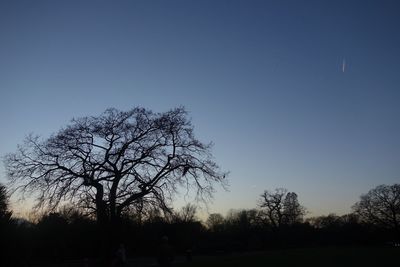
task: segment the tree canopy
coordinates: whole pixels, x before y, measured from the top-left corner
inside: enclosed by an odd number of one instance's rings
[[[6,188],[4,185],[0,184],[0,224],[5,223],[6,223],[10,220],[12,213],[9,209],[9,200]]]
[[[399,235],[400,229],[399,230],[400,221],[400,184],[395,184],[393,185],[380,185],[360,197],[360,201],[356,203],[353,207],[354,211],[365,221],[371,223],[380,225],[391,228],[396,230]]]
[[[288,225],[296,223],[301,222],[305,213],[305,208],[299,204],[297,194],[293,192],[288,192],[288,190],[284,188],[278,188],[274,191],[270,191],[266,190],[260,195],[259,205],[265,218],[266,222],[270,223],[275,229],[283,225]]]
[[[135,209],[139,211],[154,206],[167,210],[175,193],[182,187],[188,190],[194,190],[198,199],[207,200],[212,196],[214,183],[226,184],[225,174],[213,160],[211,152],[211,144],[205,144],[194,137],[192,122],[188,118],[185,108],[176,108],[163,113],[156,113],[143,108],[135,108],[124,112],[111,107],[99,116],[74,119],[57,133],[45,139],[30,134],[15,153],[8,154],[5,158],[7,174],[13,188],[17,191],[36,195],[37,206],[53,209],[65,201],[76,204],[96,214],[98,221],[112,221],[118,219],[124,211]]]

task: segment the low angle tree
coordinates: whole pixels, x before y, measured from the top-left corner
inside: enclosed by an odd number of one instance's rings
[[[392,185],[380,185],[360,197],[360,201],[356,203],[353,207],[356,214],[358,214],[363,221],[394,229],[399,237],[400,212],[400,184],[394,184]]]
[[[67,202],[95,212],[98,222],[117,222],[124,211],[136,206],[139,210],[150,206],[156,206],[167,211],[175,193],[181,188],[193,191],[197,199],[207,201],[212,195],[216,183],[224,186],[226,182],[225,174],[212,159],[211,144],[205,144],[196,139],[193,132],[193,126],[184,108],[176,108],[163,113],[155,113],[143,108],[137,108],[127,111],[121,111],[111,108],[99,116],[74,119],[57,133],[45,139],[30,134],[23,144],[19,146],[17,152],[6,155],[5,162],[8,178],[13,189],[23,194],[33,194],[36,198],[38,207],[46,207],[51,210]]]
[[[297,194],[293,192],[288,192],[288,190],[284,188],[278,188],[272,191],[265,190],[260,197],[259,206],[262,210],[262,214],[265,219],[272,227],[277,228],[283,225],[290,225],[299,222],[301,222],[305,213],[305,208],[299,204]]]

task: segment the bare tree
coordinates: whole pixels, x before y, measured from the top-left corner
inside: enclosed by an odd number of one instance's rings
[[[183,206],[179,212],[175,214],[175,220],[179,222],[184,222],[189,223],[187,222],[192,222],[196,221],[197,218],[196,217],[197,208],[195,205],[188,203],[187,205]]]
[[[217,164],[212,160],[211,145],[202,143],[194,137],[192,125],[184,108],[177,108],[164,113],[157,113],[141,108],[136,108],[125,112],[110,108],[98,117],[85,117],[72,120],[70,124],[45,140],[30,134],[16,152],[5,156],[5,164],[9,180],[14,189],[23,193],[37,194],[37,206],[53,209],[65,201],[83,206],[94,211],[99,222],[113,222],[118,220],[123,212],[134,206],[139,210],[148,206],[157,206],[167,210],[172,198],[180,187],[195,191],[197,199],[207,200],[212,196],[214,183],[226,184],[225,173],[221,172]]]
[[[266,221],[271,224],[275,229],[283,225],[293,224],[301,221],[305,213],[305,208],[299,204],[297,194],[293,192],[288,192],[288,190],[284,188],[278,188],[272,191],[265,190],[261,196],[259,203],[259,205],[262,211],[262,214]]]
[[[297,194],[294,192],[288,192],[285,197],[283,204],[284,223],[290,225],[300,222],[302,222],[304,216],[306,212],[306,209],[302,206],[299,203]]]
[[[244,209],[242,210],[230,210],[227,215],[224,221],[228,224],[233,225],[242,229],[249,229],[259,224],[260,224],[260,215],[258,210],[256,209]]]
[[[394,229],[397,233],[398,237],[400,237],[399,233],[400,231],[399,227],[400,221],[400,184],[395,184],[393,185],[380,185],[360,197],[360,201],[356,203],[353,207],[354,211],[358,214],[363,221],[387,227]]]
[[[9,200],[6,188],[4,185],[0,184],[0,225],[3,223],[8,223],[11,217],[12,213],[9,209]]]
[[[225,221],[223,216],[219,213],[213,213],[211,214],[210,214],[206,222],[206,223],[208,227],[211,231],[216,231],[222,227]]]

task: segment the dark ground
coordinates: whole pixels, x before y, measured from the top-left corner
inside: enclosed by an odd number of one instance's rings
[[[275,267],[294,266],[322,266],[326,267],[333,266],[339,266],[343,267],[350,266],[361,266],[366,267],[371,266],[400,266],[400,247],[362,248],[359,247],[355,248],[331,247],[329,248],[313,248],[285,250],[228,255],[216,257],[206,257],[195,260],[191,263],[179,264],[175,265],[181,267],[218,266],[222,267],[227,266],[231,267],[238,266],[255,267],[260,266],[271,266]]]
[[[201,267],[205,266],[210,267],[222,267],[226,266],[233,267],[237,266],[254,267],[263,266],[280,267],[293,266],[298,267],[305,266],[309,267],[318,266],[328,267],[339,266],[337,267],[358,266],[366,267],[373,266],[400,266],[400,247],[326,247],[324,248],[309,248],[281,250],[273,250],[262,252],[253,252],[215,255],[209,256],[204,256],[194,255],[191,262],[187,262],[184,256],[177,256],[172,266],[179,267]],[[126,267],[144,267],[157,266],[154,258],[130,258]],[[66,262],[62,264],[48,265],[36,265],[36,267],[53,266],[61,267],[94,266],[100,266],[98,262],[91,260],[88,266],[82,261],[76,261]]]

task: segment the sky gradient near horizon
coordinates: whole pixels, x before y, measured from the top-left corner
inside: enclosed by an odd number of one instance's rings
[[[126,110],[139,105],[160,112],[182,105],[190,112],[197,137],[204,142],[213,141],[215,159],[223,169],[229,171],[230,190],[226,192],[219,188],[207,211],[225,213],[230,209],[255,208],[262,190],[284,187],[298,194],[300,202],[314,215],[349,212],[361,194],[380,184],[400,183],[400,15],[400,1],[228,1],[0,1],[0,120],[2,125],[0,133],[0,155],[15,151],[26,135],[32,132],[47,137],[76,117],[99,114],[109,107]],[[6,182],[4,167],[0,165],[0,182]]]

